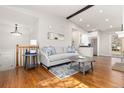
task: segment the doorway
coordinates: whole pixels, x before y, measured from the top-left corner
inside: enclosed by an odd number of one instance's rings
[[[76,29],[72,28],[72,42],[75,48],[78,49],[80,44],[80,31],[77,30],[79,29]]]
[[[92,38],[91,41],[91,45],[93,48],[93,55],[96,56],[97,56],[97,38]]]
[[[119,36],[117,34],[113,34],[112,37],[112,56],[121,56],[122,54],[122,39],[117,37]]]

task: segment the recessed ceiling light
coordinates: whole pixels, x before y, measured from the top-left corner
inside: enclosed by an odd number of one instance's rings
[[[82,18],[80,18],[79,21],[80,23],[82,20]]]
[[[110,25],[110,29],[111,28],[114,26]]]
[[[104,20],[107,22],[110,20],[107,18]]]
[[[50,29],[52,29],[52,26],[50,25],[47,27]]]
[[[104,13],[103,12],[102,8],[101,10],[99,10],[100,13]]]
[[[88,24],[85,26],[90,27],[90,25]]]

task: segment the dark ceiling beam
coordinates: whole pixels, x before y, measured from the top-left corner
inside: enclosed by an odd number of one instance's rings
[[[79,14],[80,13],[85,11],[90,8],[94,6],[95,5],[87,5],[87,6],[74,13],[67,17],[65,18],[68,19],[69,19]]]

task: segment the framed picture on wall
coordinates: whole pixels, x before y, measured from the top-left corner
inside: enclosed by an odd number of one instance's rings
[[[53,40],[64,40],[64,35],[62,34],[60,34],[52,32],[48,32],[48,39]]]

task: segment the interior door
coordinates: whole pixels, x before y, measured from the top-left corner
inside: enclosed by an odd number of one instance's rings
[[[93,39],[91,39],[91,45],[93,48],[93,55],[96,56],[97,56],[97,39],[95,38]]]

